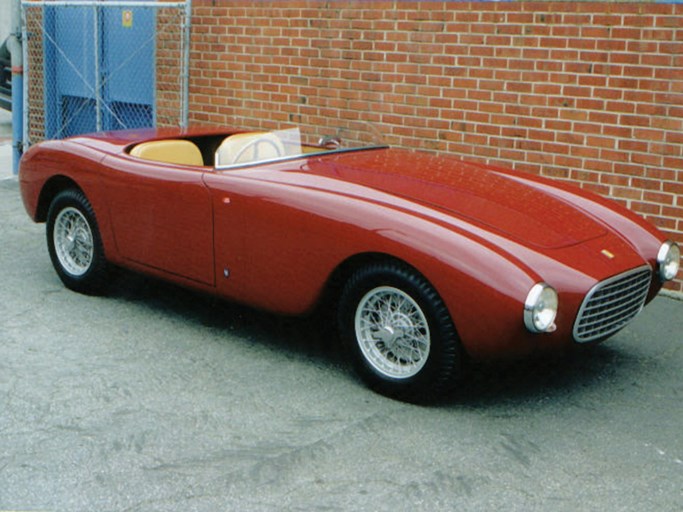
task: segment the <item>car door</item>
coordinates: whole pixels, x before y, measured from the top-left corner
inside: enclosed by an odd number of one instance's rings
[[[350,226],[340,229],[336,221],[334,211],[343,208],[344,199],[341,195],[336,203],[316,206],[318,196],[307,175],[296,170],[301,163],[287,162],[280,164],[207,173],[203,176],[212,196],[214,205],[216,290],[222,295],[256,307],[284,314],[302,314],[312,307],[334,266],[354,250],[354,242],[340,243],[349,233]]]
[[[138,264],[204,284],[214,285],[213,238],[213,215],[210,195],[202,179],[204,169],[200,167],[188,167],[114,156],[110,156],[105,159],[103,168],[108,169],[102,176],[108,199],[109,210],[117,248],[122,257]]]

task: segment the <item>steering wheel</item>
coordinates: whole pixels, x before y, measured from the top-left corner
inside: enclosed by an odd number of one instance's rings
[[[318,146],[322,147],[328,150],[335,150],[341,148],[342,144],[341,138],[337,136],[326,135],[321,137],[318,142]]]
[[[275,152],[275,158],[283,156],[283,153],[280,147],[272,140],[264,137],[260,137],[246,143],[237,153],[234,157],[231,163],[239,163],[240,158],[245,154],[247,150],[253,147],[254,149],[254,157],[253,161],[259,161],[259,148],[263,143],[273,148]]]

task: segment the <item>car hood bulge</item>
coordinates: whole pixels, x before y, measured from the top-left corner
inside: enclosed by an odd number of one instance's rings
[[[472,164],[464,163],[454,158],[442,157],[399,150],[380,150],[339,155],[334,166],[335,178],[381,191],[444,210],[506,236],[540,248],[550,249],[566,247],[599,237],[606,233],[605,227],[573,205],[550,194],[533,183],[516,174]]]

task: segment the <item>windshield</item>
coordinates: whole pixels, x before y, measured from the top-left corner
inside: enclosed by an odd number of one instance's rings
[[[342,128],[323,130],[316,133],[306,127],[295,127],[272,131],[257,131],[238,133],[226,137],[215,152],[215,168],[220,170],[249,165],[324,154],[362,150],[382,147],[386,147],[382,135],[372,126],[366,122],[353,129]]]

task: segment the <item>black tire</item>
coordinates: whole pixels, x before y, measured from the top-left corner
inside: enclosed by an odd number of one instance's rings
[[[460,344],[455,327],[445,304],[427,280],[412,268],[397,262],[384,262],[370,265],[357,270],[345,284],[340,300],[338,319],[342,341],[354,367],[363,381],[372,389],[384,395],[406,401],[420,403],[434,401],[452,389],[460,372],[462,357]]]
[[[83,193],[76,189],[67,189],[57,194],[51,203],[48,212],[46,228],[47,244],[52,263],[59,277],[67,288],[85,294],[96,295],[104,292],[108,283],[109,271],[95,215],[92,207]]]

